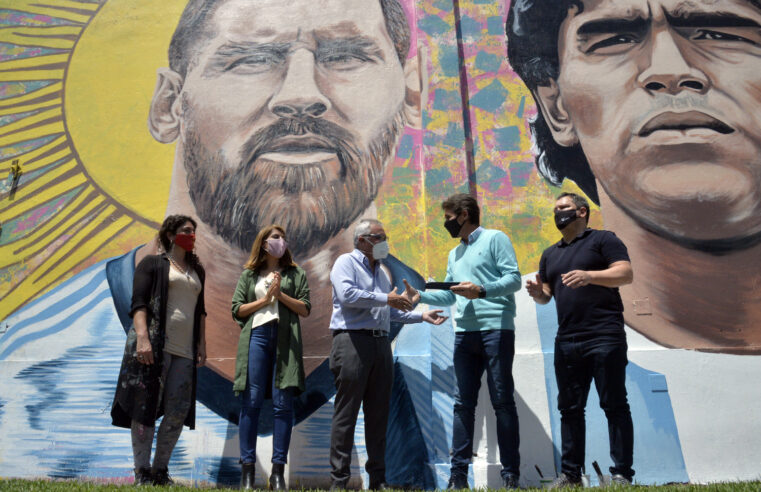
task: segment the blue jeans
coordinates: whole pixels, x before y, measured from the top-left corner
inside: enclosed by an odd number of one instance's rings
[[[273,444],[272,463],[286,464],[293,423],[293,392],[291,388],[281,389],[275,387],[275,371],[278,324],[276,320],[252,329],[249,345],[248,360],[247,385],[242,397],[239,427],[241,463],[254,463],[256,459],[256,446],[259,416],[263,401],[267,395],[267,388],[271,387],[273,403]]]
[[[611,474],[620,474],[631,480],[633,474],[633,428],[625,384],[627,357],[627,344],[624,338],[601,337],[581,340],[556,340],[554,360],[558,389],[558,408],[561,414],[561,436],[562,442],[561,471],[574,478],[580,478],[585,456],[585,408],[592,380],[594,380],[601,406],[607,417],[611,458],[614,464],[610,469]]]
[[[451,468],[452,476],[466,476],[473,452],[473,441],[475,410],[483,372],[487,371],[487,380],[491,402],[495,412],[497,425],[497,435],[503,479],[511,475],[517,478],[520,474],[519,437],[518,417],[514,397],[514,384],[512,374],[512,367],[515,350],[515,336],[513,330],[490,330],[474,332],[456,332],[453,356],[456,381],[456,390],[454,408]]]

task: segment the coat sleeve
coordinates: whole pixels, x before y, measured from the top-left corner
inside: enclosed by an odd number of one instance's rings
[[[237,315],[239,308],[243,304],[253,301],[255,299],[248,299],[248,294],[251,278],[252,276],[249,270],[244,270],[239,279],[232,298],[232,303],[231,307],[233,320],[234,319],[240,326],[242,330],[246,324],[247,318],[242,318]]]
[[[154,279],[158,272],[156,257],[152,256],[147,256],[137,265],[134,276],[133,283],[132,301],[129,316],[133,317],[135,312],[140,309],[149,309]]]
[[[299,268],[298,267],[297,274],[295,277],[295,294],[294,298],[305,303],[308,312],[311,312],[310,290],[308,284],[306,275],[303,269]]]
[[[198,304],[198,315],[207,315],[205,308],[205,271],[199,264],[197,273],[201,282],[201,286],[202,288],[197,302]]]

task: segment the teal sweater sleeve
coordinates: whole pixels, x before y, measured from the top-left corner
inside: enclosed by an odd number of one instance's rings
[[[449,290],[434,290],[428,291],[420,292],[421,296],[420,302],[430,305],[439,306],[448,306],[454,304],[456,300],[455,295]],[[451,252],[450,254],[450,261],[448,261],[445,282],[453,282],[451,271]]]
[[[507,235],[501,231],[497,231],[492,237],[488,244],[488,247],[492,257],[495,261],[495,269],[502,275],[495,280],[485,282],[482,284],[486,292],[486,297],[499,297],[514,293],[520,290],[521,286],[521,278],[513,245]]]

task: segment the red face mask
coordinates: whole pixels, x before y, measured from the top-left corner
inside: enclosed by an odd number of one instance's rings
[[[195,234],[190,234],[178,233],[175,237],[174,243],[183,249],[187,252],[193,251],[195,240]]]

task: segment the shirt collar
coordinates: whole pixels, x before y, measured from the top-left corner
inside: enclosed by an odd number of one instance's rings
[[[351,252],[352,256],[359,261],[370,271],[372,271],[369,258],[362,252],[356,248]]]
[[[586,228],[571,241],[569,243],[565,243],[563,239],[561,238],[559,242],[557,244],[558,247],[564,247],[569,245],[582,238],[587,236],[593,230],[590,228]]]
[[[478,226],[468,237],[467,244],[464,240],[460,239],[462,243],[467,245],[471,244],[477,240],[480,235],[483,231],[484,230],[482,226]]]

